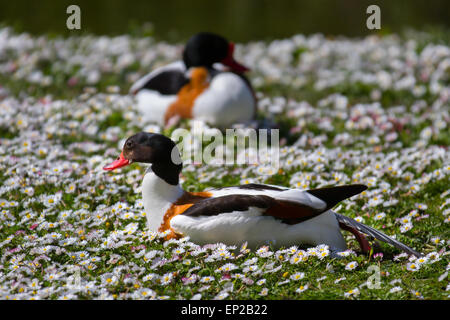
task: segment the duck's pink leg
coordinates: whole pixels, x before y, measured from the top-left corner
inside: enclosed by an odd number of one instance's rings
[[[362,252],[366,254],[366,253],[370,252],[371,248],[369,243],[367,239],[364,234],[361,233],[356,229],[342,223],[339,223],[340,228],[347,231],[351,232],[356,238],[361,248]]]

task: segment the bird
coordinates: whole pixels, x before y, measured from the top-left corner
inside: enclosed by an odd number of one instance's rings
[[[336,212],[331,209],[341,201],[358,194],[368,188],[363,184],[355,184],[302,190],[267,184],[250,184],[206,190],[201,192],[186,192],[180,184],[179,177],[183,166],[179,150],[174,141],[164,135],[158,133],[140,132],[129,137],[125,142],[119,157],[108,165],[104,166],[104,170],[114,170],[136,162],[150,164],[145,173],[142,184],[142,196],[149,231],[166,233],[166,239],[177,239],[188,236],[191,241],[198,244],[219,243],[230,245],[237,245],[247,243],[248,248],[256,248],[269,244],[275,247],[285,247],[293,245],[326,245],[335,253],[347,250],[347,244],[340,230],[349,231],[355,235],[363,253],[369,253],[371,248],[366,235],[387,243],[411,255],[422,256],[419,252],[373,228]]]
[[[219,128],[227,128],[237,123],[244,123],[254,120],[256,113],[256,97],[250,82],[244,75],[249,69],[235,60],[233,56],[235,44],[215,33],[201,32],[194,35],[187,41],[182,54],[182,59],[158,68],[136,81],[130,88],[130,93],[136,96],[137,108],[144,120],[166,126],[172,118],[179,119],[187,118],[201,120]]]

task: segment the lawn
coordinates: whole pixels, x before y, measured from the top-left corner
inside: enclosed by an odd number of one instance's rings
[[[236,57],[252,69],[249,76],[258,96],[258,121],[275,124],[280,130],[280,170],[270,175],[266,164],[222,166],[185,164],[182,174],[183,187],[190,191],[248,183],[267,183],[305,189],[352,183],[366,183],[368,190],[339,204],[334,210],[383,231],[424,254],[423,259],[408,256],[385,244],[378,244],[370,255],[361,254],[353,235],[345,233],[350,249],[333,258],[326,246],[307,247],[296,244],[286,248],[261,247],[257,250],[214,244],[199,246],[186,238],[164,241],[162,234],[147,232],[140,188],[145,166],[136,164],[112,173],[103,171],[102,167],[118,156],[122,140],[139,131],[161,132],[169,135],[174,128],[163,128],[143,121],[135,109],[135,99],[127,93],[134,81],[154,68],[178,59],[182,46],[155,41],[150,37],[121,36],[115,37],[85,35],[69,37],[33,36],[2,28],[0,36],[0,299],[448,299],[450,196],[449,116],[450,96],[450,49],[448,32],[441,38],[425,33],[329,39],[319,34],[308,36],[299,35],[270,42],[252,42],[236,45]],[[189,129],[193,122],[184,120],[180,125]]]

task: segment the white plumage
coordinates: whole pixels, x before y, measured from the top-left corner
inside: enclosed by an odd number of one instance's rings
[[[275,247],[288,246],[295,244],[308,244],[313,245],[326,244],[336,250],[344,251],[347,247],[344,239],[340,231],[338,223],[334,214],[331,210],[323,213],[318,216],[298,224],[290,225],[281,222],[273,217],[262,215],[263,209],[255,208],[251,208],[247,211],[243,212],[237,212],[223,213],[213,217],[208,216],[192,217],[181,215],[174,217],[171,221],[171,225],[175,231],[181,234],[188,235],[193,242],[203,244],[221,242],[230,245],[239,245],[247,241],[249,248],[256,248],[270,243]]]
[[[208,88],[196,98],[192,109],[193,119],[201,120],[219,128],[231,127],[233,124],[246,122],[252,120],[254,116],[256,106],[256,102],[252,91],[248,84],[239,76],[231,72],[211,70],[209,71],[214,75],[210,80]],[[170,71],[182,72],[188,79],[190,74],[190,70],[186,70],[182,61],[178,61],[157,69],[140,79],[131,87],[130,92],[136,94],[137,108],[144,119],[150,122],[156,123],[160,125],[164,125],[164,117],[169,106],[177,100],[177,94],[166,95],[154,90],[144,88],[145,84],[153,78],[163,72]]]
[[[370,252],[371,248],[363,233],[374,237],[410,254],[421,256],[419,252],[377,230],[331,210],[337,203],[367,189],[368,186],[357,184],[307,190],[292,189],[270,185],[252,184],[242,186],[208,190],[200,193],[185,192],[179,184],[179,177],[182,167],[181,163],[174,163],[171,156],[174,152],[179,154],[174,142],[163,135],[144,132],[140,132],[127,139],[120,156],[110,164],[104,167],[105,170],[113,170],[137,162],[151,163],[143,179],[142,192],[144,206],[150,231],[168,231],[168,237],[189,236],[193,242],[201,244],[222,242],[231,245],[238,245],[247,242],[250,247],[255,248],[269,243],[276,247],[305,244],[313,245],[326,244],[333,250],[344,251],[347,247],[340,230],[346,230],[354,234],[364,253]]]
[[[231,245],[237,245],[247,242],[249,246],[254,248],[270,243],[277,247],[291,245],[292,243],[317,245],[325,243],[334,248],[341,250],[346,250],[346,244],[340,232],[339,226],[334,214],[331,210],[324,212],[318,216],[298,224],[288,225],[273,217],[263,215],[263,209],[251,207],[246,211],[225,212],[217,215],[193,217],[180,214],[171,219],[170,224],[175,232],[188,236],[196,243],[203,244],[220,242]],[[144,176],[142,192],[145,211],[147,215],[149,230],[157,231],[163,221],[164,216],[168,209],[183,195],[182,187],[168,184],[153,173],[150,168]],[[284,188],[285,191],[240,189],[236,187],[208,190],[212,198],[236,194],[255,195],[265,195],[277,199],[290,201],[320,210],[326,208],[326,203],[302,190]]]

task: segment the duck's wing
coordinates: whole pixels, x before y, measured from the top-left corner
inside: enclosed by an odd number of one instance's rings
[[[181,61],[177,61],[162,67],[156,69],[151,72],[138,80],[134,83],[130,89],[130,93],[135,94],[143,89],[147,89],[155,91],[163,95],[175,95],[185,84],[189,82],[189,78],[185,76],[186,70],[184,63]]]
[[[230,212],[248,212],[250,208],[259,208],[262,215],[271,216],[284,222],[290,224],[298,223],[312,218],[328,210],[340,201],[359,193],[364,190],[367,186],[357,185],[352,185],[309,190],[287,189],[269,185],[264,185],[252,184],[237,187],[218,189],[212,192],[214,196],[197,202],[186,210],[182,215],[191,217],[202,216],[212,216]]]

